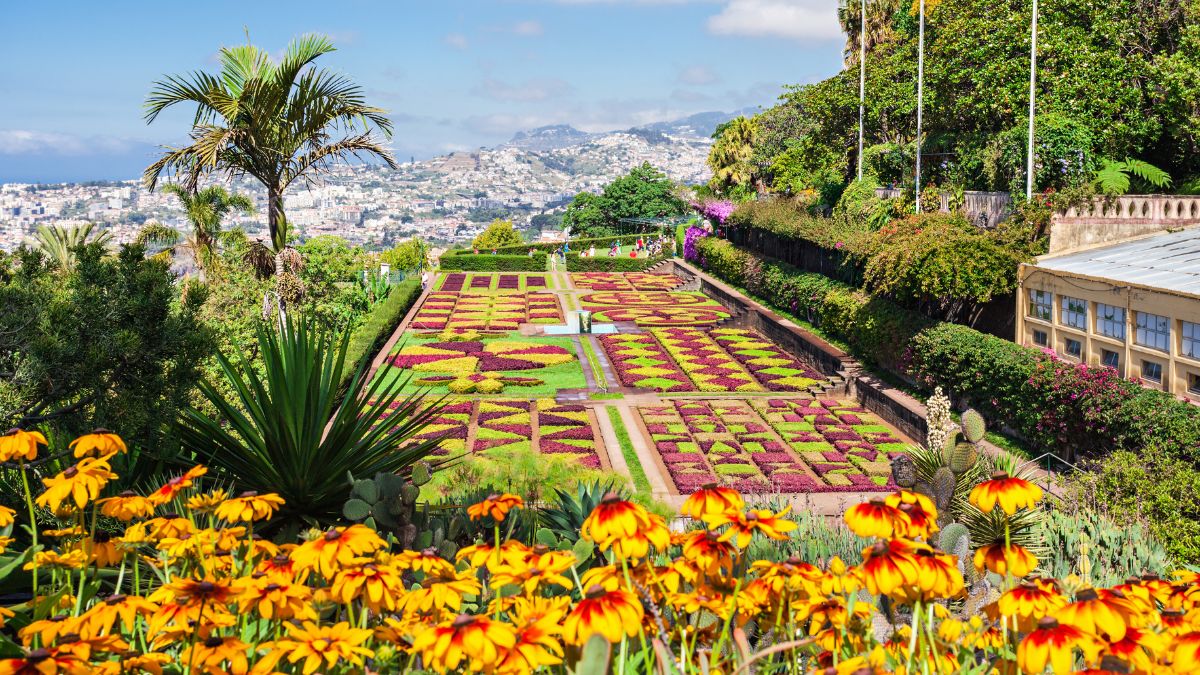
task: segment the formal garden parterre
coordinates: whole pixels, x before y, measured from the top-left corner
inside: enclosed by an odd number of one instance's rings
[[[669,291],[682,284],[684,280],[673,274],[665,273],[633,272],[624,273],[616,272],[579,272],[571,274],[571,282],[575,288],[596,291]]]
[[[721,321],[730,317],[730,313],[716,301],[698,292],[667,292],[610,291],[586,294],[579,297],[581,308],[593,312],[593,320],[597,322],[633,322],[640,326],[714,326]]]

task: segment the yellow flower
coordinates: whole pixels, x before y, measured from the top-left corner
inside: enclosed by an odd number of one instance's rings
[[[911,524],[907,515],[896,505],[889,504],[884,498],[878,498],[856,505],[847,510],[844,515],[844,519],[851,530],[856,534],[863,537],[875,537],[882,538],[901,537],[905,536]]]
[[[37,552],[34,556],[34,560],[24,565],[23,570],[33,570],[41,568],[55,568],[73,570],[82,568],[87,565],[87,554],[81,550],[72,550],[61,554],[52,550]]]
[[[732,572],[737,550],[734,544],[725,540],[713,532],[701,529],[697,529],[687,533],[682,544],[682,555],[685,560],[695,564],[697,568],[707,574],[715,574],[723,569],[728,572]]]
[[[86,631],[92,634],[110,633],[119,619],[126,632],[132,632],[134,628],[138,617],[147,618],[153,615],[158,609],[157,605],[139,596],[133,595],[113,595],[94,605],[79,618],[87,626]]]
[[[384,609],[392,613],[397,605],[397,601],[405,592],[405,586],[399,574],[387,565],[378,564],[367,559],[360,559],[355,566],[345,567],[334,575],[330,588],[331,595],[339,602],[347,605],[357,599],[363,599],[363,603],[373,611],[378,612]]]
[[[1062,624],[1073,626],[1089,634],[1105,637],[1113,642],[1119,642],[1124,638],[1127,630],[1141,624],[1139,613],[1134,605],[1122,595],[1109,591],[1099,591],[1088,587],[1076,592],[1076,601],[1059,608],[1053,615]]]
[[[28,432],[18,429],[12,429],[0,438],[0,462],[7,462],[15,460],[33,461],[37,457],[37,445],[48,446],[47,441],[42,433],[37,431]]]
[[[97,531],[94,538],[86,538],[76,544],[88,557],[89,562],[99,567],[112,567],[118,565],[123,560],[125,553],[118,545],[118,541],[110,533],[103,531]]]
[[[470,672],[492,672],[506,652],[516,646],[516,636],[512,627],[483,616],[473,616],[465,614],[417,633],[413,645],[414,651],[419,652],[427,665],[437,672],[448,672],[463,666]]]
[[[69,447],[74,450],[74,457],[78,459],[88,455],[104,456],[127,452],[127,448],[123,440],[116,434],[104,429],[96,429],[92,433],[84,435],[71,442]]]
[[[292,665],[303,660],[302,673],[308,675],[318,670],[329,671],[339,664],[349,667],[363,667],[363,657],[374,657],[374,651],[361,645],[373,636],[371,629],[352,628],[348,622],[342,622],[327,626],[318,626],[309,620],[300,625],[285,624],[289,636],[273,643],[270,651],[275,654],[274,662],[284,655]]]
[[[623,589],[618,589],[607,591],[601,586],[592,586],[568,616],[563,625],[564,637],[570,644],[583,645],[592,635],[599,634],[611,643],[620,642],[623,635],[631,638],[637,635],[641,629],[644,610],[636,595]]]
[[[532,594],[539,588],[549,585],[556,585],[569,590],[573,584],[565,575],[574,565],[575,557],[571,552],[547,551],[544,546],[535,547],[534,554],[521,563],[512,565],[501,564],[492,570],[491,586],[498,589],[506,585],[520,586],[526,593]]]
[[[251,491],[243,493],[236,498],[228,500],[216,507],[215,515],[229,523],[242,522],[250,522],[268,519],[284,504],[284,500],[275,493],[260,495],[256,492]]]
[[[303,584],[292,582],[290,578],[279,575],[257,574],[250,577],[242,577],[234,581],[234,587],[238,592],[237,600],[239,612],[244,613],[252,610],[265,619],[297,620],[312,620],[317,618],[313,606],[311,589]]]
[[[1024,479],[1010,476],[1004,472],[996,472],[991,479],[975,486],[969,494],[969,502],[984,513],[990,513],[998,503],[1004,512],[1011,517],[1019,508],[1033,508],[1044,494],[1040,487]]]
[[[446,574],[426,576],[421,582],[420,587],[409,591],[400,598],[398,604],[399,609],[405,612],[425,613],[435,609],[446,609],[459,612],[462,606],[463,597],[467,595],[478,595],[481,590],[481,585],[473,569],[460,572],[452,570]]]
[[[854,566],[848,567],[837,555],[829,560],[826,573],[820,579],[820,590],[823,595],[844,595],[857,592],[863,586],[864,582],[861,569]]]
[[[872,594],[904,597],[912,586],[917,584],[920,569],[915,558],[917,544],[901,539],[893,539],[886,542],[879,542],[864,549],[863,554],[864,562],[861,567],[867,588]]]
[[[1052,583],[1036,579],[1027,582],[1023,582],[1001,595],[997,604],[997,608],[1002,616],[1016,618],[1016,628],[1023,632],[1030,632],[1035,629],[1037,620],[1050,614],[1067,603],[1067,599],[1061,595]]]
[[[670,533],[662,519],[649,513],[641,506],[623,499],[614,492],[608,492],[585,520],[580,531],[582,538],[595,543],[603,552],[611,547],[620,558],[643,558],[647,556],[651,545],[661,550],[666,549],[670,542]]]
[[[1017,658],[1018,666],[1026,673],[1043,673],[1049,664],[1055,674],[1067,674],[1073,672],[1074,650],[1078,646],[1087,654],[1094,655],[1099,647],[1099,641],[1075,627],[1063,624],[1051,617],[1044,617],[1037,623],[1037,628],[1023,639],[1018,647]]]
[[[35,499],[37,504],[57,511],[62,503],[70,499],[78,508],[82,508],[90,501],[96,498],[109,480],[118,477],[111,470],[107,456],[98,458],[84,458],[78,464],[68,468],[53,478],[46,478],[42,481],[48,489]]]
[[[729,510],[741,511],[745,506],[744,501],[738,491],[731,488],[721,487],[714,483],[708,483],[690,495],[681,506],[681,513],[696,520],[702,520],[705,515],[723,513]]]
[[[248,672],[249,667],[246,654],[249,646],[235,637],[222,637],[213,635],[201,640],[196,641],[194,645],[180,652],[177,662],[192,665],[192,672],[198,671],[212,675],[231,674],[240,675]]]
[[[149,499],[157,505],[166,504],[182,491],[192,486],[193,481],[207,473],[207,468],[201,465],[197,465],[190,469],[182,475],[171,479],[152,494]]]
[[[898,509],[906,516],[908,521],[906,529],[901,535],[910,538],[921,537],[927,540],[930,535],[940,530],[936,523],[937,517],[937,510],[932,500],[926,495],[905,490],[901,490],[888,496],[885,500],[885,504]]]
[[[294,564],[301,569],[316,571],[328,578],[343,566],[353,563],[355,558],[368,555],[384,547],[385,543],[372,529],[360,524],[354,524],[347,527],[334,527],[298,546],[291,556]]]
[[[1020,545],[1012,544],[1006,549],[1004,544],[1000,542],[985,545],[976,550],[974,561],[975,567],[980,571],[986,569],[1002,576],[1009,574],[1019,578],[1027,576],[1037,565],[1037,558],[1029,551]]]
[[[211,492],[195,495],[188,498],[185,505],[190,511],[200,514],[206,514],[213,513],[219,505],[227,499],[228,495],[224,489],[216,489]]]
[[[795,523],[782,519],[790,510],[790,506],[775,514],[768,509],[739,511],[728,511],[718,514],[708,514],[703,520],[709,527],[715,529],[724,525],[729,525],[720,538],[725,541],[733,540],[739,549],[744,550],[749,544],[754,533],[758,532],[772,539],[785,540],[789,537],[784,533],[796,529]]]
[[[524,508],[524,503],[522,497],[506,493],[502,495],[492,494],[482,501],[468,506],[467,512],[471,520],[478,520],[488,516],[498,523],[504,521],[509,511],[519,508]]]
[[[33,621],[18,631],[18,635],[24,644],[28,645],[32,643],[34,636],[38,638],[43,645],[55,644],[61,636],[79,633],[83,622],[81,618],[71,616],[67,614],[58,614],[48,618]]]
[[[11,525],[15,522],[15,511],[9,507],[0,506],[0,528],[5,528]]]
[[[131,491],[123,491],[116,496],[97,500],[102,514],[126,522],[139,518],[146,518],[152,516],[155,506],[148,498],[142,497]]]
[[[539,597],[529,598],[517,597],[512,612],[512,621],[516,628],[516,641],[514,646],[509,648],[498,670],[503,673],[529,673],[543,667],[556,665],[562,662],[563,648],[555,636],[561,633],[560,625],[570,602],[568,597],[543,598]]]

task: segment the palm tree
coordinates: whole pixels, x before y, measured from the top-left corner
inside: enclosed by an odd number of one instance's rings
[[[743,186],[751,184],[755,177],[755,168],[752,161],[754,137],[758,127],[753,119],[741,116],[731,120],[720,128],[709,154],[707,161],[713,172],[712,184],[714,188],[722,189],[733,186]]]
[[[163,156],[144,171],[143,181],[152,191],[163,173],[180,175],[185,185],[194,189],[202,176],[217,172],[231,176],[250,175],[262,183],[268,192],[268,219],[272,246],[278,251],[286,246],[287,230],[283,198],[284,191],[299,178],[312,182],[314,174],[338,161],[377,157],[393,168],[398,167],[390,151],[376,139],[375,129],[390,139],[393,127],[384,110],[366,104],[362,88],[342,75],[311,65],[322,55],[335,50],[327,36],[306,35],[292,41],[279,61],[273,60],[265,50],[251,45],[222,48],[219,53],[220,72],[168,76],[156,83],[145,104],[146,123],[152,123],[162,111],[177,104],[190,103],[197,105],[188,146],[167,148]]]
[[[80,246],[94,243],[106,246],[111,242],[111,232],[97,229],[94,223],[86,223],[81,225],[41,225],[29,242],[32,248],[41,252],[59,269],[70,270],[74,267],[76,259],[75,250]]]
[[[220,243],[225,243],[234,233],[222,231],[222,219],[232,211],[254,213],[254,203],[247,195],[229,193],[223,186],[214,185],[195,192],[190,191],[178,184],[166,184],[162,190],[176,196],[185,210],[186,216],[191,226],[191,233],[184,234],[157,223],[149,224],[140,231],[136,241],[140,243],[166,246],[168,255],[183,253],[189,254],[202,274],[214,272],[217,264],[217,248]]]

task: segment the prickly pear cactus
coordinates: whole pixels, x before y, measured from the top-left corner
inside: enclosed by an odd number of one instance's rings
[[[965,473],[975,466],[978,459],[978,452],[977,447],[974,443],[966,442],[961,442],[956,444],[949,457],[949,467],[956,477]]]
[[[976,411],[972,409],[968,409],[961,415],[961,424],[963,435],[969,443],[977,444],[982,441],[986,434],[986,425],[982,416]]]

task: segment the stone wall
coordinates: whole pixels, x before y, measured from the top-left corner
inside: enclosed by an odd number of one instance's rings
[[[1070,208],[1053,216],[1050,234],[1049,255],[1085,249],[1179,228],[1200,225],[1200,196],[1148,195],[1126,195],[1112,198],[1098,198],[1088,205]]]
[[[1013,202],[1011,194],[1007,192],[965,191],[963,195],[963,210],[971,221],[982,227],[994,226],[1009,216],[1012,212]],[[879,197],[889,199],[898,197],[902,194],[902,190],[897,188],[877,188],[875,194]],[[950,193],[942,192],[940,211],[950,212]]]

